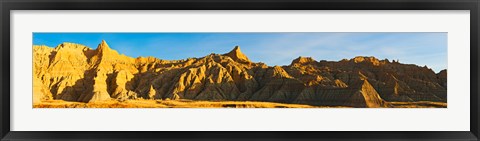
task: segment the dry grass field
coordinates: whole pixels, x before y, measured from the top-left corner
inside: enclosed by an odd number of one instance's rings
[[[240,101],[202,101],[180,100],[129,100],[121,102],[112,100],[112,101],[99,102],[91,103],[73,102],[58,100],[51,100],[45,101],[33,105],[34,108],[315,108],[316,106],[305,105],[297,104],[288,104],[268,102],[262,102]]]
[[[349,108],[347,107],[342,107],[316,106],[297,104],[289,104],[269,102],[240,101],[203,101],[181,100],[129,100],[121,102],[113,100],[109,101],[90,103],[74,102],[58,100],[49,100],[47,101],[43,101],[40,103],[36,103],[32,106],[35,108]],[[446,108],[448,104],[439,102],[427,102],[388,102],[395,108]]]
[[[398,108],[447,108],[447,103],[441,102],[436,102],[424,101],[420,101],[418,102],[389,102],[393,107]]]

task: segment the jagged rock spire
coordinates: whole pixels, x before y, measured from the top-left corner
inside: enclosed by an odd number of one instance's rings
[[[103,56],[106,55],[118,55],[118,52],[110,48],[106,41],[104,40],[102,40],[102,41],[98,46],[96,50],[98,56],[99,55]]]
[[[102,41],[98,46],[96,50],[100,52],[105,52],[112,51],[109,46],[105,40],[102,40]]]
[[[120,56],[118,52],[110,48],[106,41],[104,40],[102,40],[102,41],[98,46],[93,55],[93,56],[90,61],[93,63],[98,63],[102,60],[104,61],[115,62],[119,62],[120,58],[119,58]]]
[[[228,56],[231,58],[236,61],[243,62],[251,62],[246,55],[242,53],[239,46],[235,46],[235,48],[233,50],[226,54],[223,55]]]

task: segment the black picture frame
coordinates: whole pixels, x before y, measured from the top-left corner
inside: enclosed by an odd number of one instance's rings
[[[2,70],[0,74],[1,86],[0,103],[0,136],[2,140],[122,140],[478,140],[479,134],[479,104],[480,100],[478,95],[479,79],[478,71],[479,63],[479,21],[479,0],[135,0],[62,0],[2,0],[0,4],[1,26],[0,50]],[[345,132],[341,131],[313,132],[268,131],[260,132],[225,132],[221,131],[209,132],[192,131],[182,132],[155,132],[151,131],[145,132],[132,131],[124,132],[115,132],[111,131],[101,132],[89,131],[85,132],[75,131],[44,131],[40,132],[28,131],[10,131],[10,97],[11,93],[10,88],[11,75],[10,32],[10,10],[470,10],[470,69],[470,131],[372,131],[355,131]]]

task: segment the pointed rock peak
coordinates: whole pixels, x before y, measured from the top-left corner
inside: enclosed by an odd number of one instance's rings
[[[110,54],[110,55],[117,54],[118,56],[118,52],[110,48],[106,41],[104,40],[102,40],[102,41],[98,46],[96,50],[97,52],[97,54],[101,54],[103,55]]]
[[[103,41],[98,45],[97,50],[110,50],[110,48],[106,41],[105,40],[101,40]]]
[[[305,57],[299,56],[299,57],[293,60],[291,64],[307,64],[316,62],[317,61],[310,57]]]
[[[236,45],[238,46],[235,46],[233,50],[237,51],[241,51],[240,48],[240,46]]]
[[[234,61],[245,62],[250,62],[250,61],[246,55],[242,53],[239,46],[235,46],[233,50],[226,54],[224,54],[224,55],[229,57],[233,59]]]

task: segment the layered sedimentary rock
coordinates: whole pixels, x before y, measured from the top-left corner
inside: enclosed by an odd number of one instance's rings
[[[237,46],[231,51],[225,54],[211,54],[201,58],[190,58],[182,60],[163,60],[151,57],[132,58],[121,54],[110,48],[106,42],[102,41],[96,49],[73,43],[63,43],[54,48],[43,46],[33,46],[34,54],[34,102],[51,99],[84,102],[94,102],[115,99],[121,101],[132,99],[181,99],[223,101],[265,101],[285,103],[296,103],[323,106],[380,107],[389,107],[386,101],[433,101],[446,102],[447,96],[447,71],[444,70],[437,74],[428,68],[409,64],[402,64],[397,61],[382,60],[372,57],[358,57],[337,61],[317,61],[309,57],[301,57],[294,59],[290,65],[284,66],[269,66],[265,64],[252,62]]]

